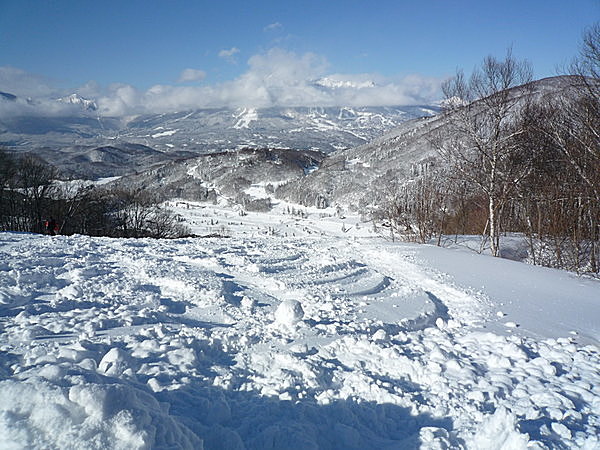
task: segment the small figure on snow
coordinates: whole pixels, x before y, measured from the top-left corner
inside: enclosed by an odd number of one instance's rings
[[[54,236],[58,233],[57,232],[59,229],[58,225],[56,221],[52,216],[49,220],[46,220],[44,224],[46,229],[47,233],[53,236]]]

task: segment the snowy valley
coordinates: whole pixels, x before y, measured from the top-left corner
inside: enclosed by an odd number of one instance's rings
[[[456,176],[460,168],[439,150],[445,146],[465,147],[469,136],[456,137],[456,121],[485,118],[483,103],[437,115],[429,108],[285,108],[195,111],[140,116],[110,123],[94,117],[94,104],[66,96],[60,107],[85,108],[84,116],[69,119],[28,117],[2,123],[1,136],[13,154],[35,152],[68,174],[89,179],[56,181],[58,172],[34,158],[2,156],[0,265],[0,448],[187,449],[600,449],[600,301],[593,197],[594,161],[587,152],[568,162],[559,145],[537,146],[536,127],[524,127],[510,136],[527,136],[512,146],[520,152],[500,155],[505,173],[503,232],[496,235],[502,259],[491,257],[477,234],[488,228],[485,193]],[[507,97],[515,112],[531,98],[569,97],[573,78],[558,76],[511,89]],[[523,262],[576,268],[580,275]],[[576,167],[590,172],[584,183],[577,177]],[[439,245],[398,242],[397,238]],[[507,123],[524,124],[509,114]],[[565,230],[581,230],[572,239]],[[20,101],[5,94],[3,102]]]
[[[0,1],[0,450],[600,450],[600,1],[412,2],[338,2]]]

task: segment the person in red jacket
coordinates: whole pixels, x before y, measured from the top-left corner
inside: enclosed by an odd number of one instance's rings
[[[56,235],[56,234],[59,229],[58,225],[54,218],[52,216],[50,219],[45,221],[45,224],[46,230],[49,234],[53,236]]]

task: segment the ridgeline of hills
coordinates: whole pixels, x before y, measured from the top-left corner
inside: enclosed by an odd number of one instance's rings
[[[415,179],[445,164],[433,144],[437,140],[449,140],[453,138],[448,125],[453,118],[445,113],[432,116],[414,119],[406,122],[372,141],[327,155],[319,170],[312,173],[307,177],[297,179],[280,188],[278,194],[282,197],[294,202],[310,205],[316,198],[329,204],[340,203],[360,210],[367,206],[377,205],[400,185]],[[568,75],[543,79],[510,89],[510,95],[522,104],[530,100],[539,102],[545,99],[572,95],[573,81]]]
[[[14,117],[0,121],[0,144],[16,151],[32,151],[68,174],[89,178],[122,176],[119,185],[147,189],[166,199],[175,197],[201,201],[212,200],[221,194],[247,206],[254,200],[249,190],[252,185],[270,186],[272,195],[300,204],[320,207],[340,203],[357,209],[376,204],[393,186],[419,176],[427,168],[442,163],[431,143],[434,135],[443,135],[449,118],[434,107],[321,108],[285,108],[226,110],[204,110],[140,116],[125,123],[113,118],[92,118],[93,104],[80,102],[70,96],[69,102],[86,110],[78,117]],[[553,77],[534,82],[527,88],[513,88],[511,96],[561,96],[570,89],[569,77]],[[18,101],[4,96],[4,101]]]
[[[445,113],[406,121],[380,136],[363,144],[329,153],[300,151],[281,149],[246,149],[233,152],[224,152],[209,156],[203,155],[171,162],[159,168],[122,178],[119,182],[122,186],[141,187],[159,193],[165,198],[177,197],[192,200],[204,200],[220,194],[240,203],[240,199],[248,200],[251,185],[274,186],[273,196],[307,206],[323,207],[338,204],[358,210],[381,203],[397,186],[419,177],[425,172],[444,164],[433,145],[433,140],[446,135],[449,118]],[[555,77],[536,81],[526,87],[512,88],[511,95],[524,99],[534,96],[538,99],[547,96],[567,95],[572,86],[568,77]]]
[[[95,102],[73,95],[56,100],[55,105],[61,113],[46,114],[38,113],[35,102],[19,98],[9,93],[1,93],[0,99],[0,130],[0,145],[16,152],[31,152],[57,167],[67,175],[84,178],[118,176],[155,167],[161,164],[205,154],[249,148],[279,148],[318,151],[326,154],[366,143],[408,120],[436,114],[440,109],[435,106],[361,107],[276,107],[260,109],[245,108],[235,109],[208,109],[120,118],[100,116]]]

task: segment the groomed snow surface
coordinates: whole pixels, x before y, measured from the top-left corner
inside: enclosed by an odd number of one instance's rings
[[[309,217],[280,213],[239,215],[226,208],[179,203],[178,210],[197,234],[220,232],[228,237],[191,238],[178,240],[138,240],[0,233],[0,449],[44,448],[341,449],[471,448],[476,449],[511,449],[600,448],[600,282],[556,271],[456,250],[388,242],[370,233],[368,224],[306,212]]]

